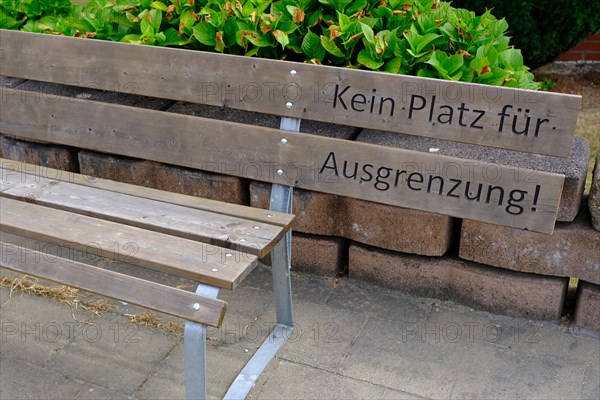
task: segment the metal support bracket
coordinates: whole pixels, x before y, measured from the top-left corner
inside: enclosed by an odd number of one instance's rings
[[[206,326],[195,322],[186,321],[184,331],[184,362],[185,384],[185,395],[186,400],[203,400],[207,398],[206,383]],[[219,288],[203,284],[199,284],[195,293],[207,297],[216,298],[219,292]]]
[[[293,332],[294,324],[291,284],[291,229],[284,236],[272,251],[272,269],[276,308],[277,325],[236,378],[223,399],[244,399],[255,384],[258,378]],[[292,205],[293,187],[273,183],[270,200],[270,210],[288,213],[292,213]],[[282,131],[299,132],[301,119],[282,117],[280,127]],[[288,138],[282,138],[281,145],[287,145]]]

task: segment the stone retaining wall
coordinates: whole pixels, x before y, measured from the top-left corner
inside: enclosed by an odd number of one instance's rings
[[[330,276],[346,273],[352,278],[365,280],[415,295],[450,300],[477,308],[505,314],[555,320],[561,318],[569,286],[569,278],[579,278],[579,289],[576,300],[575,323],[579,327],[600,332],[600,233],[592,228],[587,201],[581,201],[589,157],[589,144],[584,140],[576,137],[570,159],[534,155],[396,134],[359,130],[349,127],[303,121],[301,128],[303,132],[423,151],[435,148],[442,154],[561,173],[567,175],[555,233],[551,236],[430,213],[304,190],[295,190],[293,208],[297,218],[294,228],[292,260],[294,270]],[[2,131],[0,154],[7,158],[185,194],[266,208],[269,197],[269,185],[234,177],[142,160],[49,144],[26,142],[11,136],[11,132]],[[47,95],[58,94],[126,104],[278,128],[279,117],[180,103],[43,83],[2,78],[0,85],[39,91]],[[590,195],[590,205],[599,198],[596,191]],[[599,173],[595,175],[593,187],[598,188]],[[596,206],[595,218],[599,218]]]

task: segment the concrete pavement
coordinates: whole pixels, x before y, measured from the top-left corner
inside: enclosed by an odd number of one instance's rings
[[[436,300],[411,297],[352,280],[342,279],[336,286],[332,278],[293,274],[293,283],[297,329],[251,391],[250,399],[558,399],[600,399],[600,339],[556,323],[499,316]],[[184,397],[182,335],[131,323],[129,315],[144,311],[115,301],[115,309],[98,316],[80,307],[76,309],[55,300],[29,294],[13,293],[7,288],[1,288],[0,399],[179,399]],[[221,398],[232,380],[269,332],[275,318],[269,267],[260,266],[235,292],[222,291],[219,297],[230,303],[223,329],[210,329],[208,344],[209,398]]]

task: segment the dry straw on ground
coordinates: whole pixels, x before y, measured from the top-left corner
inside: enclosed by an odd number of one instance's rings
[[[0,286],[5,287],[10,289],[9,298],[2,306],[11,301],[14,293],[22,293],[35,295],[53,299],[70,306],[72,311],[72,316],[75,321],[83,323],[88,322],[78,320],[75,316],[74,311],[79,308],[90,312],[99,317],[115,308],[104,299],[89,301],[82,299],[82,292],[78,289],[71,288],[67,286],[48,286],[40,284],[38,279],[26,275],[20,278],[14,278],[6,276],[0,276]],[[159,329],[172,334],[181,334],[183,331],[183,325],[172,322],[163,322],[156,314],[149,312],[143,312],[136,314],[124,314],[129,317],[131,322],[152,328]]]

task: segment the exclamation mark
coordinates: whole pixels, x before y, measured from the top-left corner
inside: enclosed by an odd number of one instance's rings
[[[536,185],[536,187],[533,202],[533,206],[531,209],[534,213],[536,210],[536,206],[537,204],[540,191],[541,188],[540,185]]]

